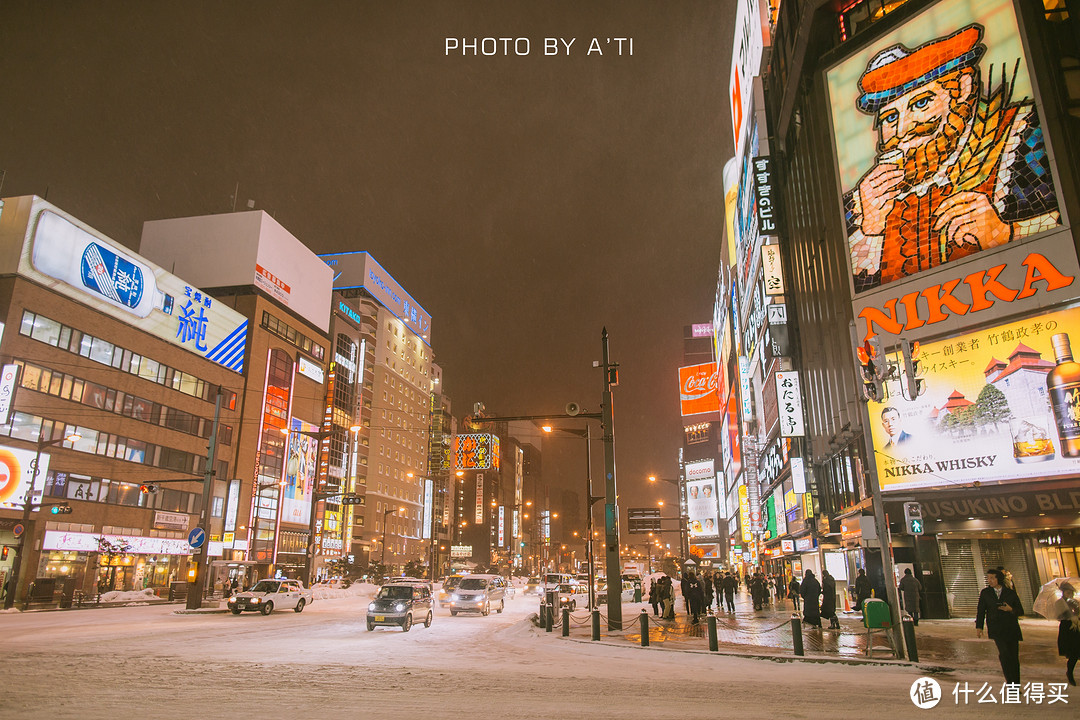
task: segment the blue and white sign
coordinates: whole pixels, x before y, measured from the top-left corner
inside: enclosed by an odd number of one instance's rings
[[[239,373],[243,372],[247,330],[247,318],[204,292],[110,239],[54,206],[37,197],[17,198],[19,218],[26,217],[23,241],[17,268],[8,268],[15,255],[0,257],[0,274],[14,270],[48,288],[141,330]]]
[[[206,533],[202,528],[196,527],[191,530],[188,535],[188,544],[194,549],[200,549],[206,540]]]
[[[352,252],[322,255],[318,256],[334,271],[333,289],[338,290],[362,287],[401,320],[430,347],[430,335],[431,317],[367,252]]]

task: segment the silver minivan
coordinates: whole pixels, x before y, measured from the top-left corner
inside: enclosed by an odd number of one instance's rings
[[[477,612],[485,616],[489,614],[493,607],[500,614],[505,607],[506,581],[501,575],[481,574],[472,574],[463,577],[451,595],[449,601],[446,605],[450,610],[451,615],[455,616],[460,612]]]

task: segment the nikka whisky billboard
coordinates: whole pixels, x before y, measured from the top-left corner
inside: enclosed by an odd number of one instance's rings
[[[1080,475],[1080,366],[1073,358],[1074,347],[1080,353],[1080,306],[1075,306],[922,345],[917,356],[926,391],[913,401],[906,399],[898,380],[887,381],[889,396],[884,401],[867,403],[878,475],[883,490],[892,491],[938,486],[949,487],[968,485],[976,481],[983,485],[1075,475]]]

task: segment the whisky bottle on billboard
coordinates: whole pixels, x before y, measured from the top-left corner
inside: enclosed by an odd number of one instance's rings
[[[1052,344],[1057,364],[1047,377],[1047,388],[1060,442],[1060,454],[1065,457],[1080,457],[1080,364],[1073,360],[1069,335],[1064,332],[1052,336]]]

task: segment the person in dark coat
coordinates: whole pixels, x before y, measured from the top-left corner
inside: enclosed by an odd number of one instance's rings
[[[717,571],[713,577],[716,601],[718,611],[724,610],[724,581],[727,573]]]
[[[680,592],[684,600],[684,606],[687,613],[690,613],[689,603],[689,599],[687,595],[687,587],[689,571],[684,570],[680,580]]]
[[[921,583],[913,574],[911,569],[907,568],[904,575],[898,586],[903,609],[912,616],[914,626],[919,625],[920,609],[920,601],[923,590]]]
[[[868,577],[867,577],[864,569],[860,568],[858,571],[854,586],[856,598],[856,609],[861,612],[863,608],[863,603],[872,596],[872,586]]]
[[[729,612],[734,613],[735,609],[734,600],[735,593],[738,585],[738,581],[734,573],[729,573],[725,576],[723,584],[725,603]]]
[[[704,610],[704,600],[705,598],[703,585],[693,572],[688,572],[685,577],[685,585],[684,593],[692,620],[692,624],[698,624],[700,616]]]
[[[839,629],[840,627],[836,612],[836,591],[835,580],[826,568],[823,572],[821,584],[822,592],[822,596],[820,608],[820,618],[830,620],[830,629]]]
[[[659,616],[660,591],[660,578],[653,578],[650,585],[648,600],[654,611],[654,616]]]
[[[704,607],[707,609],[711,609],[714,595],[713,580],[710,571],[705,571],[703,575],[700,579],[704,592]]]
[[[996,642],[999,655],[999,660],[1006,682],[1020,684],[1019,643],[1023,638],[1018,619],[1024,612],[1020,599],[1015,591],[1005,586],[1005,576],[1000,570],[992,569],[986,572],[987,586],[979,595],[976,622],[977,637],[981,638],[985,623],[988,637]]]
[[[1066,675],[1069,683],[1074,686],[1076,685],[1074,670],[1080,655],[1080,601],[1076,596],[1076,589],[1069,583],[1063,583],[1058,587],[1062,594],[1062,598],[1068,609],[1060,616],[1059,629],[1057,641],[1059,654],[1067,659]]]
[[[793,576],[788,584],[788,597],[792,600],[795,612],[799,612],[800,588],[800,584],[797,578]]]
[[[668,576],[662,577],[661,595],[661,599],[663,610],[662,619],[675,620],[674,601],[674,591],[672,579]]]
[[[821,587],[812,570],[807,569],[805,572],[803,581],[800,587],[800,594],[803,600],[804,608],[804,622],[808,625],[821,629],[821,618],[819,612],[819,608],[818,599],[821,593]]]

